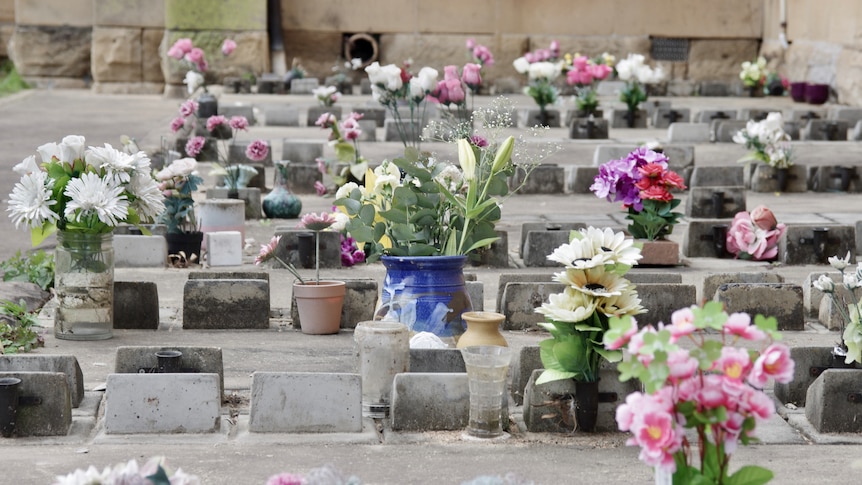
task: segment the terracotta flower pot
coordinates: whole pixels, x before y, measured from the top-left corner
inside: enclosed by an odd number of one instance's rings
[[[319,335],[338,333],[340,328],[341,314],[346,288],[345,283],[340,281],[322,281],[318,282],[310,281],[304,284],[297,282],[293,284],[293,295],[295,299],[299,316],[301,331],[306,334]]]

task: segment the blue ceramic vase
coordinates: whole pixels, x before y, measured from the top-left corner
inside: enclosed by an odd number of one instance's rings
[[[287,189],[287,165],[276,161],[275,166],[275,178],[273,190],[266,196],[262,199],[262,209],[267,218],[272,218],[288,219],[298,217],[302,209],[302,204],[301,200]]]

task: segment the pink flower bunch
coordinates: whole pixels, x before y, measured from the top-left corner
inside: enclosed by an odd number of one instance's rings
[[[649,326],[637,331],[633,319],[613,319],[603,340],[608,350],[626,348],[629,356],[618,365],[622,378],[639,378],[647,392],[633,392],[617,410],[616,419],[620,430],[632,432],[628,445],[641,447],[640,459],[649,465],[680,474],[681,483],[691,483],[694,476],[714,473],[705,463],[719,463],[719,476],[725,479],[730,455],[735,451],[739,442],[746,444],[752,439],[757,425],[770,418],[775,412],[774,402],[763,391],[769,380],[786,384],[793,379],[794,363],[786,346],[771,342],[780,337],[775,319],[758,315],[752,324],[750,316],[742,313],[726,314],[719,302],[708,302],[702,307],[694,306],[673,312],[671,325]],[[691,462],[691,446],[685,433],[686,428],[695,428],[702,462],[700,471]],[[762,352],[734,346],[739,340],[761,344]],[[707,338],[707,332],[720,330],[713,338]],[[677,463],[685,463],[684,470],[678,470]],[[709,452],[718,455],[705,457]]]
[[[438,82],[436,88],[430,95],[434,98],[441,104],[448,105],[453,104],[458,105],[464,103],[466,99],[466,94],[462,80],[459,75],[457,66],[453,65],[444,66],[444,79]],[[477,78],[479,73],[472,73],[470,76],[471,81],[476,81],[474,74]],[[480,77],[477,83],[481,83]]]
[[[340,128],[345,140],[352,141],[358,140],[362,133],[362,131],[358,121],[362,119],[365,115],[355,112],[351,112],[341,123]]]
[[[727,233],[726,244],[727,251],[739,259],[768,260],[774,259],[778,253],[778,243],[786,228],[785,224],[778,223],[772,211],[764,206],[759,206],[750,212],[742,211],[737,213],[732,221]]]
[[[585,56],[578,56],[573,58],[571,66],[566,74],[566,80],[569,85],[582,87],[592,85],[594,81],[606,79],[614,70],[611,66],[601,63],[597,63]]]
[[[494,58],[492,53],[489,48],[484,45],[478,44],[471,38],[466,41],[466,47],[470,52],[475,63],[479,64],[480,67],[489,66],[493,66],[494,62]]]
[[[544,62],[546,61],[551,62],[558,60],[560,56],[560,43],[556,40],[552,40],[548,48],[541,48],[524,54],[524,56],[529,63]]]
[[[184,60],[194,66],[198,72],[202,73],[206,72],[208,68],[208,64],[206,60],[204,51],[200,48],[194,46],[192,40],[188,38],[181,38],[176,41],[167,52],[167,55],[178,60]]]
[[[172,132],[176,133],[185,127],[190,118],[193,124],[196,118],[194,116],[198,109],[198,103],[193,100],[187,100],[181,104],[179,111],[180,115],[172,120],[170,124],[170,128]]]

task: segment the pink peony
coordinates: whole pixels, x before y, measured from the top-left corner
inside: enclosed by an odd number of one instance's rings
[[[187,38],[181,38],[176,41],[167,52],[167,55],[176,59],[179,60],[183,59],[184,56],[191,51],[193,47],[193,43],[191,39]]]
[[[206,130],[210,132],[214,131],[221,125],[227,123],[227,119],[221,115],[213,115],[207,119],[206,126]]]
[[[791,359],[789,350],[786,346],[779,344],[772,344],[764,350],[755,362],[748,377],[748,382],[754,386],[761,389],[765,387],[770,377],[780,383],[787,383],[792,381],[795,367],[795,362]]]
[[[180,109],[180,114],[184,117],[188,117],[196,113],[199,106],[197,102],[193,100],[187,100],[181,104]]]
[[[195,136],[190,138],[186,144],[185,149],[188,156],[193,157],[197,157],[200,153],[205,145],[206,141],[205,137],[201,136]]]
[[[249,144],[246,150],[246,157],[253,161],[262,161],[268,156],[269,150],[267,143],[262,140],[255,140]]]
[[[236,42],[231,39],[225,39],[221,47],[221,51],[224,56],[228,56],[235,50],[237,46]]]
[[[230,127],[235,130],[246,130],[249,124],[247,119],[243,116],[234,116],[230,118],[229,123]]]
[[[473,88],[479,87],[482,83],[481,74],[481,65],[472,63],[468,63],[464,65],[462,75],[462,79],[464,83]]]
[[[170,129],[175,133],[181,129],[185,124],[185,118],[181,117],[177,117],[172,120],[170,125]]]

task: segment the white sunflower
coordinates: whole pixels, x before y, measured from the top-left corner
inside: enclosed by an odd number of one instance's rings
[[[620,295],[611,296],[604,298],[599,298],[597,302],[597,310],[607,316],[614,316],[621,317],[629,315],[635,315],[648,312],[641,304],[641,300],[635,290],[635,286],[629,283],[622,291]]]
[[[612,263],[629,266],[634,266],[641,257],[641,250],[634,246],[634,240],[626,237],[623,232],[615,232],[609,228],[599,229],[592,226],[579,231],[580,235],[591,244],[594,252],[603,256]]]
[[[547,258],[552,261],[558,262],[568,268],[580,269],[581,270],[611,264],[611,262],[603,252],[597,252],[589,241],[585,239],[576,238],[571,241],[556,248]]]
[[[569,285],[579,291],[595,297],[607,297],[620,295],[630,282],[616,273],[606,270],[604,266],[599,266],[593,268],[582,270],[568,269],[564,272],[555,274],[554,280]]]

